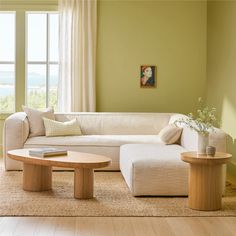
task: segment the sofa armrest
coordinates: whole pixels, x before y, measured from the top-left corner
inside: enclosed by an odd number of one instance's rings
[[[29,134],[29,125],[26,113],[22,112],[18,112],[11,115],[6,119],[4,124],[3,131],[3,155],[5,167],[7,169],[8,169],[8,162],[10,162],[14,160],[10,160],[7,156],[7,152],[10,150],[23,148],[25,142]]]
[[[183,127],[183,129],[181,137],[181,146],[190,151],[197,151],[198,145],[198,133],[186,127]],[[214,132],[213,130],[209,135],[209,145],[216,147],[216,151],[221,152],[226,152],[226,149],[227,135],[225,132],[217,128],[214,128]]]
[[[180,142],[181,146],[183,146],[186,150],[191,151],[197,151],[198,147],[198,136],[197,132],[192,130],[185,125],[183,124],[177,125],[183,128],[183,129]],[[209,138],[209,145],[216,147],[216,151],[221,152],[226,152],[226,149],[227,135],[224,131],[217,128],[213,128],[215,129],[210,133]],[[175,121],[181,118],[187,118],[187,116],[182,114],[173,114],[170,119],[168,124],[172,124],[176,122]]]
[[[227,152],[227,139],[228,135],[222,130],[217,128],[214,128],[214,132],[211,132],[209,138],[209,145],[216,147],[216,151],[221,152]]]

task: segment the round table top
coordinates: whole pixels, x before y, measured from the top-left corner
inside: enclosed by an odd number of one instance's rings
[[[88,153],[70,151],[69,150],[67,155],[56,156],[46,157],[37,157],[29,155],[29,150],[32,150],[33,148],[29,149],[19,149],[8,151],[7,156],[15,160],[24,162],[25,163],[34,165],[53,166],[57,167],[74,168],[102,168],[110,165],[111,163],[111,159],[105,156]]]
[[[214,157],[205,155],[200,155],[196,153],[198,152],[183,152],[185,153],[181,153],[181,159],[185,162],[191,163],[194,164],[206,164],[211,165],[224,164],[228,162],[229,162],[232,157],[232,155],[228,153],[218,152],[216,152]]]

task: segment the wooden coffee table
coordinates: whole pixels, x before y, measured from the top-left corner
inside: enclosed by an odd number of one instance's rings
[[[23,161],[23,189],[27,191],[44,191],[52,189],[52,167],[74,168],[74,197],[80,199],[86,199],[93,198],[94,182],[94,169],[101,168],[108,166],[111,162],[110,158],[104,156],[86,153],[68,151],[68,155],[62,156],[57,156],[44,158],[31,156],[29,154],[29,149],[19,149],[15,150],[8,151],[8,156],[13,159],[19,161]]]
[[[195,152],[185,152],[181,154],[181,159],[185,162],[190,163],[189,182],[189,196],[188,203],[190,208],[197,210],[217,210],[221,209],[222,195],[222,180],[223,176],[222,171],[222,165],[230,161],[232,155],[227,153],[223,153],[217,152],[214,157],[210,157],[205,155],[199,155]]]

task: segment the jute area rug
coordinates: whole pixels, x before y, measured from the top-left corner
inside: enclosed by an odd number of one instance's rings
[[[0,172],[0,215],[3,216],[236,216],[236,190],[230,185],[228,185],[226,195],[223,199],[223,206],[222,210],[218,211],[205,212],[192,210],[187,207],[187,197],[133,197],[126,184],[120,172],[95,172],[95,195],[94,199],[86,200],[78,200],[73,198],[73,172],[53,172],[53,188],[51,191],[39,192],[27,192],[22,189],[22,171],[12,171],[6,172],[1,169]]]

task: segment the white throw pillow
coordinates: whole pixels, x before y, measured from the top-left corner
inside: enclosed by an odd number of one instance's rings
[[[30,137],[38,136],[42,136],[45,135],[45,130],[43,120],[42,118],[45,117],[49,119],[55,120],[55,117],[53,108],[48,108],[44,111],[42,111],[34,109],[24,106],[22,106],[23,109],[26,114],[29,121],[30,131]]]
[[[61,122],[53,120],[47,119],[48,118],[43,118],[46,134],[46,136],[61,136],[78,135],[82,135],[81,129],[80,128],[79,121],[76,119],[71,120],[66,122]]]
[[[168,144],[172,144],[176,143],[179,139],[181,135],[182,131],[182,128],[180,128],[174,125],[175,124],[172,124],[168,125],[161,130],[159,134],[160,139],[163,143]]]

